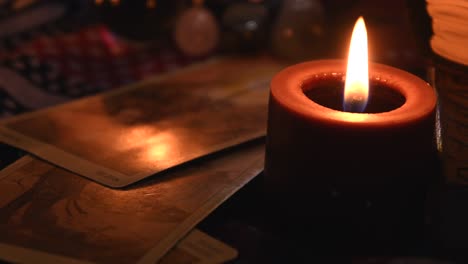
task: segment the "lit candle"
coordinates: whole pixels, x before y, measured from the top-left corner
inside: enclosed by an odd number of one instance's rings
[[[388,66],[367,62],[367,43],[364,23],[361,18],[357,23],[351,42],[347,71],[345,60],[322,60],[306,62],[288,67],[277,74],[271,81],[264,179],[268,198],[273,204],[296,222],[302,220],[309,222],[321,217],[324,222],[342,221],[347,224],[351,223],[350,234],[359,235],[361,225],[366,225],[366,216],[371,208],[387,208],[373,217],[385,222],[386,231],[391,235],[398,233],[390,222],[416,214],[421,212],[425,185],[428,175],[432,173],[436,152],[434,140],[434,117],[436,101],[435,92],[426,82],[407,72]],[[315,214],[315,218],[308,218],[304,212]],[[329,230],[322,227],[318,231]]]

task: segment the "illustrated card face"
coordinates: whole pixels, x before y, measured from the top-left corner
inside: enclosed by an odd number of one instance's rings
[[[0,128],[0,140],[6,143],[25,150],[66,169],[111,187],[122,187],[167,169],[197,158],[265,135],[269,84],[272,76],[282,68],[278,63],[266,58],[258,59],[225,58],[211,61],[156,79],[148,80],[116,91],[95,96],[6,120]]]
[[[0,259],[16,262],[49,263],[156,263],[200,222],[217,207],[263,170],[264,145],[258,142],[239,147],[175,169],[165,173],[162,177],[153,177],[124,189],[111,189],[31,156],[25,157],[0,172]],[[182,255],[206,263],[207,258],[223,259],[235,257],[236,253],[232,250],[225,251],[220,244],[210,246],[208,251],[195,244],[211,239],[198,235],[180,243],[179,253],[170,255],[165,260],[174,263],[174,259],[184,259]],[[9,190],[5,196],[2,195],[5,190]],[[197,254],[197,248],[203,251]]]

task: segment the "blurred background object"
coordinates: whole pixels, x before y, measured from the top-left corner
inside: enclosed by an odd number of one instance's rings
[[[172,30],[174,23],[175,15],[179,10],[183,8],[184,1],[174,0],[175,1],[159,0],[87,0],[92,2],[101,22],[106,24],[115,32],[130,39],[146,41],[147,40],[153,40],[167,36]]]
[[[284,0],[277,19],[273,28],[271,40],[272,50],[277,56],[291,60],[299,61],[316,57],[320,57],[324,52],[327,44],[323,35],[327,33],[325,29],[325,11],[321,1],[315,0]]]
[[[466,50],[466,46],[468,43],[468,2],[461,0],[442,1],[438,0],[427,0],[427,9],[432,19],[432,24],[433,34],[430,43],[434,52],[441,56],[461,65],[468,65],[468,53]]]
[[[185,54],[190,57],[208,56],[213,54],[234,53],[239,54],[270,53],[280,59],[293,62],[322,58],[345,58],[351,29],[357,17],[363,16],[367,24],[369,35],[370,60],[402,68],[423,75],[427,62],[427,50],[426,45],[430,27],[427,20],[421,23],[425,8],[425,0],[397,0],[393,1],[355,0],[209,0],[202,1],[198,0],[93,0],[92,4],[97,12],[98,19],[121,37],[135,41],[152,41],[154,45],[162,41],[172,42]],[[193,49],[200,48],[197,52],[189,51],[189,47]],[[184,43],[192,42],[192,47]],[[206,52],[201,49],[205,45]]]
[[[219,28],[218,23],[210,10],[204,7],[203,6],[203,1],[193,1],[193,7],[184,10],[177,18],[174,30],[174,41],[178,48],[185,54],[189,56],[198,57],[209,54],[217,48],[219,40]]]
[[[234,52],[238,51],[250,53],[256,52],[263,49],[267,46],[267,41],[270,19],[270,14],[268,8],[264,5],[253,2],[249,2],[247,3],[236,3],[229,5],[223,13],[221,19],[222,28],[223,28],[222,50],[226,52]]]
[[[438,0],[427,0],[427,10],[432,20],[432,27],[433,33],[430,40],[430,46],[434,54],[433,83],[439,94],[440,128],[440,147],[442,152],[443,166],[443,172],[447,182],[468,185],[468,96],[468,14],[468,2],[463,0],[442,1]]]

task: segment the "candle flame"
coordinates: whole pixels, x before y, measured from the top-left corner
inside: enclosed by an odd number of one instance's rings
[[[367,33],[363,17],[359,17],[354,27],[351,39],[348,57],[348,61],[346,75],[344,95],[344,101],[343,105],[344,111],[351,112],[363,112],[367,104],[369,89],[368,58],[367,37]]]

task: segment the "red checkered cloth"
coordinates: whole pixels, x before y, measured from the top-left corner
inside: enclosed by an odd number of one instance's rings
[[[103,25],[94,25],[75,32],[54,37],[48,36],[42,36],[19,48],[16,52],[30,55],[50,64],[72,81],[83,82],[106,89],[117,87],[129,83],[137,81],[151,75],[175,69],[188,64],[194,61],[179,53],[173,48],[157,46],[153,43],[145,44],[131,42],[118,37],[110,31]]]

